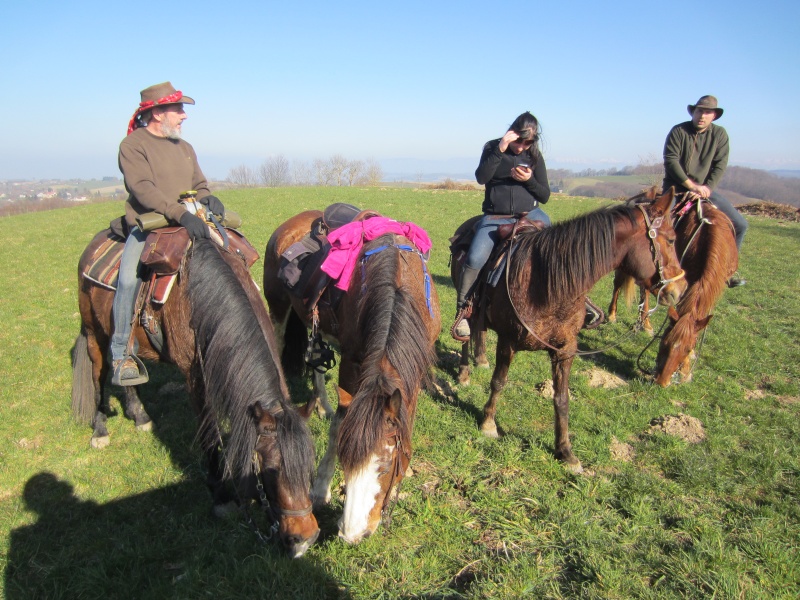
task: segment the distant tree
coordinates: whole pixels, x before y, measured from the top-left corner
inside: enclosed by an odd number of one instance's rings
[[[312,167],[308,163],[301,161],[294,161],[292,164],[292,178],[295,185],[302,186],[307,186],[312,185],[314,179]]]
[[[261,182],[266,187],[277,187],[290,185],[291,181],[290,176],[290,168],[289,161],[282,155],[268,157],[260,166],[258,172]]]
[[[362,183],[364,167],[364,162],[360,160],[353,160],[348,162],[347,173],[347,177],[348,185],[351,186]]]
[[[256,187],[257,183],[257,179],[253,170],[249,167],[245,165],[241,165],[231,169],[228,174],[226,181],[235,187]]]
[[[332,182],[337,186],[342,186],[349,166],[349,162],[342,154],[336,154],[331,157],[328,162],[328,168]]]
[[[378,186],[383,180],[384,175],[381,166],[374,158],[371,158],[365,162],[364,177],[364,181],[367,186]]]
[[[312,164],[314,174],[317,185],[324,186],[332,185],[333,177],[330,167],[330,162],[322,159],[315,159]]]

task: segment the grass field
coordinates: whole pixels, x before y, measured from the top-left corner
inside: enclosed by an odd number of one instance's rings
[[[800,225],[752,216],[739,265],[749,285],[725,292],[706,335],[692,384],[664,389],[654,387],[637,366],[637,357],[650,339],[643,333],[627,335],[635,319],[634,308],[622,310],[620,322],[581,335],[581,348],[596,348],[622,340],[618,346],[592,359],[577,358],[572,370],[570,423],[574,449],[587,473],[573,476],[553,458],[552,402],[538,391],[551,374],[546,353],[518,353],[498,409],[498,423],[508,434],[500,440],[484,439],[476,426],[488,394],[491,370],[474,370],[471,386],[456,387],[457,344],[447,335],[456,297],[449,279],[447,240],[459,223],[480,210],[481,192],[350,188],[288,188],[223,191],[220,199],[244,218],[243,232],[261,252],[276,225],[303,210],[342,200],[424,226],[434,242],[430,265],[446,324],[438,343],[440,391],[421,395],[414,435],[413,475],[405,479],[391,524],[357,546],[347,546],[336,537],[341,498],[319,513],[321,538],[302,559],[289,560],[275,543],[263,545],[241,519],[212,519],[190,410],[180,376],[172,366],[153,365],[141,395],[155,425],[152,433],[139,433],[121,413],[116,389],[112,389],[111,446],[99,451],[89,448],[90,428],[75,424],[70,413],[70,352],[79,328],[76,267],[79,255],[94,234],[122,212],[122,203],[102,203],[0,219],[0,375],[0,561],[3,598],[741,598],[797,598],[800,592]],[[558,195],[545,208],[555,222],[586,212],[608,202]],[[657,423],[683,414],[700,438],[687,440]],[[319,458],[327,435],[327,423],[315,416],[310,422]],[[612,278],[606,276],[590,294],[599,305],[608,306]],[[293,399],[300,404],[311,394],[308,381],[292,380]],[[620,377],[620,387],[593,387],[596,374]],[[651,345],[638,362],[652,369],[655,352]],[[657,327],[664,317],[663,308],[653,316]],[[252,271],[260,281],[261,260]]]

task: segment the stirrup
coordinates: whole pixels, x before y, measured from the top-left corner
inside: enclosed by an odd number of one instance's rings
[[[470,341],[471,334],[466,336],[460,335],[456,332],[457,325],[463,320],[467,320],[469,323],[469,319],[472,315],[472,308],[471,304],[467,304],[458,310],[453,324],[451,327],[451,336],[457,341],[465,343]]]
[[[605,315],[602,309],[597,306],[586,296],[585,303],[586,313],[585,315],[583,328],[591,330],[596,328],[600,325],[605,322]]]
[[[116,366],[113,371],[111,384],[124,387],[139,385],[149,381],[149,376],[144,364],[136,355],[132,354],[122,359]],[[123,380],[120,379],[121,372],[121,368],[128,359],[132,359],[136,363],[139,375],[134,378],[127,378]]]

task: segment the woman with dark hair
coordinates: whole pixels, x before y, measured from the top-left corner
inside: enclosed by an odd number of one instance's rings
[[[549,201],[550,193],[545,162],[539,148],[540,127],[537,118],[528,111],[517,117],[503,136],[485,143],[475,176],[478,183],[485,185],[485,195],[482,207],[484,215],[477,225],[461,276],[457,299],[457,316],[453,331],[457,338],[469,338],[470,326],[462,311],[480,272],[490,255],[496,241],[496,231],[500,225],[512,223],[526,212],[529,220],[539,220],[550,226],[550,217],[538,206]]]

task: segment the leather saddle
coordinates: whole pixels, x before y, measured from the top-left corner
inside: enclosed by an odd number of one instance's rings
[[[341,298],[342,292],[329,284],[331,278],[321,270],[321,266],[329,254],[331,246],[327,238],[328,233],[352,222],[379,216],[377,212],[369,210],[362,210],[350,204],[344,203],[334,203],[325,209],[322,216],[314,221],[309,232],[300,240],[292,245],[282,254],[277,276],[291,293],[302,300],[305,307],[310,313],[322,299],[333,308]]]

